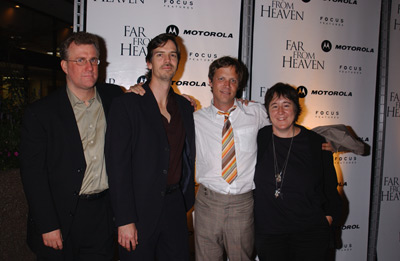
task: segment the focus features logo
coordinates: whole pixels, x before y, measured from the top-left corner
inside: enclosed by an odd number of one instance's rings
[[[339,73],[350,74],[355,74],[359,75],[362,74],[362,68],[361,66],[347,65],[339,65]]]
[[[346,252],[352,251],[352,243],[343,243],[342,246],[343,247],[339,249],[339,251]]]
[[[355,156],[343,156],[347,154],[344,154],[340,155],[334,156],[334,163],[337,164],[344,165],[353,164],[357,164],[357,157]]]
[[[287,2],[283,0],[279,1],[277,0],[273,0],[270,5],[261,5],[261,10],[260,17],[264,17],[269,18],[285,20],[304,20],[304,11],[302,11],[296,10],[295,6],[293,2]]]
[[[188,54],[188,60],[191,61],[200,61],[211,62],[218,58],[218,55],[215,53],[210,53],[193,51],[189,51]]]
[[[357,0],[323,0],[323,1],[336,3],[347,4],[353,5],[357,5]]]
[[[344,26],[344,19],[342,18],[332,17],[324,16],[320,16],[320,24],[326,25],[337,26],[341,27]]]
[[[314,114],[315,118],[320,119],[339,119],[340,114],[339,111],[335,110],[316,110]]]
[[[383,180],[383,184],[381,197],[381,201],[399,201],[400,199],[400,190],[399,177],[384,177]]]
[[[169,8],[186,9],[193,9],[194,5],[194,1],[192,0],[163,0],[164,7]]]
[[[283,55],[283,63],[282,67],[285,68],[301,69],[320,70],[324,70],[325,65],[325,61],[317,59],[315,53],[309,51],[304,48],[304,43],[301,41],[286,40],[285,47],[287,51],[291,52],[289,56]]]

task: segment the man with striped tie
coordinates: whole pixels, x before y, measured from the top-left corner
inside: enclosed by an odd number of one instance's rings
[[[195,250],[196,260],[207,260],[218,261],[223,260],[225,253],[230,261],[237,261],[254,260],[253,190],[255,186],[253,181],[257,154],[257,138],[258,130],[270,123],[264,106],[254,102],[244,105],[235,98],[243,89],[247,80],[247,68],[235,58],[225,56],[216,60],[210,65],[208,75],[213,97],[211,106],[194,112],[196,148],[196,181],[199,185],[195,203],[195,216],[194,220],[195,236]],[[138,85],[134,85],[133,92],[143,95],[145,91]],[[332,151],[332,147],[325,142],[321,148]]]
[[[246,82],[247,68],[235,58],[225,56],[216,60],[210,65],[208,75],[213,97],[211,105],[194,113],[196,140],[196,180],[199,186],[195,204],[195,248],[196,260],[222,260],[225,252],[230,261],[254,259],[253,189],[255,188],[253,180],[256,162],[257,146],[256,142],[258,130],[268,124],[268,118],[264,107],[258,103],[250,103],[246,106],[236,100],[236,94],[242,90]]]

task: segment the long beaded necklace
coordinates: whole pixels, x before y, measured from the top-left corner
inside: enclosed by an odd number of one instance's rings
[[[272,138],[273,152],[274,160],[275,180],[275,192],[274,194],[275,198],[281,197],[283,200],[283,194],[281,191],[282,188],[287,166],[289,157],[293,142],[295,130],[295,127],[293,127],[293,133],[288,151],[285,161],[281,170],[279,172],[279,167],[278,165],[276,153],[274,139],[274,135],[272,131]]]

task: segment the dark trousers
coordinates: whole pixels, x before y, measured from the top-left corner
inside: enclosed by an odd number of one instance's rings
[[[317,226],[309,229],[303,232],[283,234],[256,234],[256,249],[260,261],[266,260],[271,261],[321,261],[326,260],[327,257],[330,239],[330,228],[327,224],[325,225]]]
[[[41,245],[37,252],[37,260],[44,261],[58,261],[62,260],[69,261],[87,260],[92,261],[108,261],[113,260],[114,250],[114,242],[113,233],[114,231],[113,218],[109,196],[108,192],[100,198],[94,199],[79,199],[70,233],[67,238],[63,238],[63,250],[55,250],[49,247],[44,246],[40,235]]]
[[[135,250],[130,252],[119,246],[120,261],[135,260],[143,260],[150,261],[154,260],[161,261],[185,261],[189,260],[189,237],[187,225],[187,219],[183,196],[179,188],[170,194],[166,194],[162,211],[157,225],[154,232],[149,239],[144,240],[138,239],[138,244]]]

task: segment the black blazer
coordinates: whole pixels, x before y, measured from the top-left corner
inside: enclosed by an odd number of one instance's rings
[[[166,133],[163,125],[162,118],[157,102],[147,83],[142,86],[146,91],[145,95],[141,96],[131,93],[120,97],[114,100],[109,115],[110,119],[106,135],[106,164],[109,177],[110,192],[117,227],[134,222],[138,230],[139,241],[145,240],[153,231],[161,213],[167,181],[167,176],[169,161],[169,147]],[[193,108],[185,98],[173,93],[178,104],[186,134],[183,156],[183,169],[180,183],[187,211],[194,205],[194,177],[195,143],[193,113]]]
[[[75,118],[74,113],[65,88],[60,88],[48,96],[28,106],[25,112],[21,132],[21,175],[24,189],[29,206],[28,241],[31,247],[42,242],[31,242],[35,240],[41,240],[41,237],[34,237],[32,233],[40,235],[60,228],[64,239],[68,236],[78,201],[78,197],[86,167],[84,153],[78,127]],[[123,93],[119,86],[107,84],[98,84],[96,88],[101,98],[106,116],[113,98]]]

